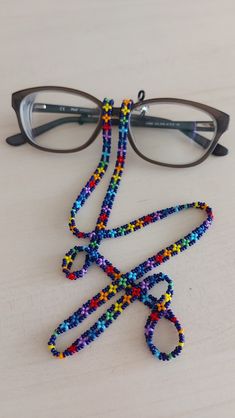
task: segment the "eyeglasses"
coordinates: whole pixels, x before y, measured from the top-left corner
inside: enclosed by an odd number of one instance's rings
[[[133,105],[130,113],[128,134],[129,142],[136,153],[142,158],[151,163],[171,167],[188,167],[196,165],[202,162],[211,154],[218,156],[225,156],[229,151],[218,142],[222,134],[227,130],[229,123],[229,115],[206,105],[186,100],[170,98],[159,98],[145,100],[145,93],[142,89],[138,95],[138,101]],[[14,146],[22,145],[28,143],[41,150],[60,153],[76,152],[87,148],[97,137],[102,129],[102,102],[89,94],[73,89],[61,87],[39,87],[23,90],[13,93],[12,98],[12,105],[16,113],[21,133],[6,138],[7,143]],[[119,125],[119,108],[113,108],[112,119],[112,125]]]

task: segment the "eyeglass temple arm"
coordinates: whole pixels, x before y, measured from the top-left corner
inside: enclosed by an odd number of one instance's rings
[[[195,122],[173,121],[166,119],[149,116],[133,115],[132,118],[132,123],[134,126],[147,127],[151,127],[167,129],[177,129],[200,145],[207,149],[211,141],[195,132],[195,128],[199,131],[213,131],[213,126],[212,122]],[[97,109],[88,109],[86,108],[47,104],[39,103],[35,103],[32,111],[52,113],[79,113],[79,116],[61,118],[54,121],[49,122],[34,129],[34,137],[38,136],[52,129],[65,123],[81,123],[79,124],[97,122],[98,113]],[[7,143],[14,146],[18,146],[23,144],[27,141],[23,134],[20,133],[7,138]],[[223,156],[227,154],[229,150],[218,143],[212,153],[217,156]],[[118,120],[113,119],[113,124],[118,125]]]

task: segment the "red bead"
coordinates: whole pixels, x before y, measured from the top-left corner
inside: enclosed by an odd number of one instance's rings
[[[151,313],[150,318],[152,321],[158,321],[160,319],[157,313],[156,312],[152,312],[154,313]]]
[[[101,214],[99,219],[101,220],[99,221],[103,221],[107,219],[107,214]]]
[[[68,279],[73,280],[77,279],[76,278],[75,274],[74,273],[70,273],[68,276]]]
[[[136,297],[140,296],[141,292],[141,289],[139,288],[133,287],[132,290],[132,295],[134,296],[138,296]]]
[[[77,351],[76,346],[71,345],[68,349],[69,352],[74,353]]]
[[[155,258],[156,262],[157,262],[161,263],[163,259],[164,258],[160,255],[157,255]]]
[[[112,266],[107,266],[106,270],[105,271],[109,274],[113,274],[114,272],[114,267]]]
[[[94,180],[91,180],[89,183],[90,188],[94,187],[95,185],[96,184]]]
[[[148,215],[144,217],[144,222],[147,222],[148,223],[152,221],[152,216]]]
[[[98,300],[94,299],[91,299],[90,304],[90,308],[97,308],[98,306]]]

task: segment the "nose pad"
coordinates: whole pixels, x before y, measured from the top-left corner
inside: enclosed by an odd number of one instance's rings
[[[32,130],[32,114],[34,107],[34,103],[36,99],[36,93],[33,93],[27,96],[23,99],[21,104],[20,109],[21,118],[24,129],[26,133],[29,138],[32,138],[33,135]]]
[[[145,116],[149,111],[149,106],[145,105],[141,107],[140,112],[140,116]]]
[[[137,106],[139,107],[135,107],[134,112],[141,117],[142,117],[146,116],[149,112],[149,106],[145,104],[143,105],[141,105],[141,103]]]

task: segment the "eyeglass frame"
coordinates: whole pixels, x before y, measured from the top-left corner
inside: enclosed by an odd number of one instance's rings
[[[128,129],[128,139],[133,150],[144,160],[153,164],[167,167],[178,168],[184,168],[196,166],[206,160],[211,153],[218,147],[218,152],[213,154],[220,156],[227,155],[228,150],[218,142],[223,133],[228,129],[230,116],[229,115],[212,107],[196,102],[184,99],[170,98],[154,98],[145,100],[141,100],[145,93],[141,90],[142,95],[138,95],[139,100],[133,104],[131,112],[140,105],[148,105],[152,103],[176,103],[191,106],[207,113],[215,119],[217,130],[215,136],[207,150],[203,156],[197,160],[193,162],[185,164],[173,164],[155,161],[141,153],[136,146],[130,129]],[[20,131],[20,133],[7,138],[6,140],[9,145],[17,146],[26,142],[38,149],[49,152],[58,153],[69,153],[78,152],[83,150],[93,143],[102,130],[102,115],[100,111],[99,119],[96,127],[93,133],[87,141],[81,146],[71,149],[64,150],[47,148],[36,144],[35,142],[30,139],[23,125],[20,113],[20,107],[22,102],[25,97],[33,93],[47,90],[52,91],[58,91],[78,95],[92,101],[97,104],[98,108],[102,110],[102,102],[98,99],[88,93],[75,89],[66,87],[54,86],[41,86],[39,87],[29,88],[12,93],[12,106],[16,114]],[[119,119],[120,107],[113,107],[112,119]],[[19,138],[22,137],[20,143],[14,142],[14,138]]]

